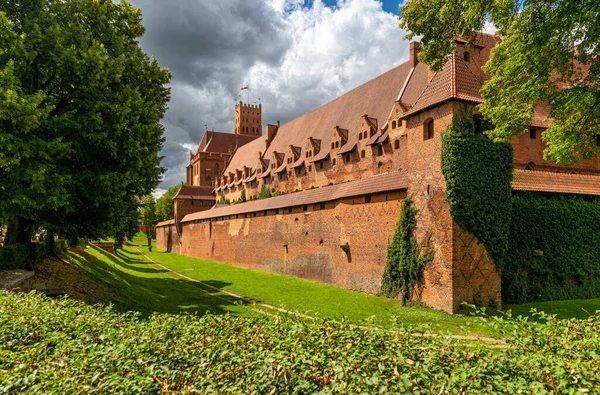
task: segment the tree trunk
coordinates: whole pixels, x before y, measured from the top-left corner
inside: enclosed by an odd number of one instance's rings
[[[25,219],[20,217],[18,217],[8,221],[8,226],[5,244],[6,245],[22,244],[26,246],[28,256],[26,270],[33,270],[33,250],[31,244],[31,221]]]
[[[56,256],[55,245],[55,236],[53,232],[47,231],[46,234],[46,241],[48,250],[50,255],[52,256]]]
[[[146,227],[147,232],[146,233],[147,237],[148,245],[149,252],[152,252],[152,236],[151,232],[148,231],[148,227]]]

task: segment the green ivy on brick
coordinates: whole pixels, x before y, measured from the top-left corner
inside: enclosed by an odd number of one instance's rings
[[[501,271],[502,259],[507,250],[511,213],[511,186],[513,166],[513,151],[509,142],[494,142],[483,133],[489,126],[484,121],[475,122],[470,112],[465,108],[455,115],[450,125],[442,136],[442,170],[447,186],[446,196],[452,217],[459,226],[472,234],[484,244],[496,263],[497,268]]]
[[[586,199],[580,196],[547,195],[532,193],[515,193],[512,202],[512,217],[508,251],[504,260],[504,266],[502,271],[503,299],[505,303],[518,303],[553,300],[592,298],[600,298],[600,198]]]

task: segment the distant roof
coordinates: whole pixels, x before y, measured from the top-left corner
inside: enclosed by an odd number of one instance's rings
[[[179,190],[173,199],[196,200],[213,200],[215,199],[212,193],[213,189],[212,187],[193,186],[183,185]]]
[[[361,115],[365,114],[372,118],[377,118],[381,126],[388,120],[393,103],[397,98],[411,68],[410,63],[406,62],[339,97],[334,100],[279,127],[275,136],[265,153],[266,141],[266,135],[239,148],[229,163],[226,172],[231,172],[244,166],[252,167],[257,163],[257,152],[264,153],[264,157],[270,158],[273,151],[286,152],[289,145],[301,147],[303,156],[309,137],[321,140],[321,147],[320,156],[325,156],[330,150],[330,144],[335,125],[349,130],[350,136],[357,135],[362,120]]]
[[[600,175],[588,175],[551,172],[515,169],[513,175],[512,187],[514,190],[544,192],[577,194],[588,195],[600,195]]]
[[[239,214],[297,206],[312,204],[336,200],[342,198],[382,192],[392,191],[406,189],[408,185],[408,179],[405,171],[395,171],[397,172],[385,173],[366,178],[318,188],[310,189],[275,197],[216,208],[188,215],[183,218],[182,222],[187,222]]]
[[[226,153],[232,152],[236,147],[242,146],[256,139],[258,136],[239,135],[232,133],[224,132],[206,131],[197,149],[196,153],[203,152]]]

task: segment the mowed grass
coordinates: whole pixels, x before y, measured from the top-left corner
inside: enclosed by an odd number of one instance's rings
[[[75,265],[86,273],[93,281],[103,283],[110,292],[108,297],[118,311],[137,311],[145,315],[155,313],[169,313],[194,312],[200,314],[206,313],[244,315],[253,314],[252,310],[243,306],[235,299],[222,293],[207,289],[194,282],[188,281],[158,266],[147,261],[141,254],[130,249],[119,251],[116,256],[92,245],[85,248],[72,248],[60,258]],[[224,284],[213,283],[213,285],[218,287]]]
[[[209,284],[220,284],[219,288],[271,305],[317,317],[333,319],[344,319],[352,323],[363,325],[368,323],[387,328],[393,328],[397,322],[414,327],[416,331],[431,331],[439,333],[491,336],[493,332],[483,319],[453,315],[423,307],[403,307],[400,301],[363,293],[351,291],[320,283],[292,277],[252,270],[222,263],[213,262],[165,252],[154,247],[152,252],[148,251],[146,238],[140,232],[132,242],[138,246],[127,245],[122,253],[135,255],[138,248],[153,260],[178,273]]]
[[[583,319],[587,318],[591,315],[595,314],[596,311],[600,311],[600,299],[583,299],[579,300],[567,300],[531,303],[515,305],[509,305],[505,306],[505,310],[512,310],[512,315],[516,317],[519,315],[526,316],[531,315],[531,310],[535,309],[539,312],[555,315],[559,318],[564,319],[572,319],[570,318]]]

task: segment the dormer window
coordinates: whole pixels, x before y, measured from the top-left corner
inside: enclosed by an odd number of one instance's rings
[[[335,142],[335,147],[338,148],[339,148],[340,142],[338,141]]]

